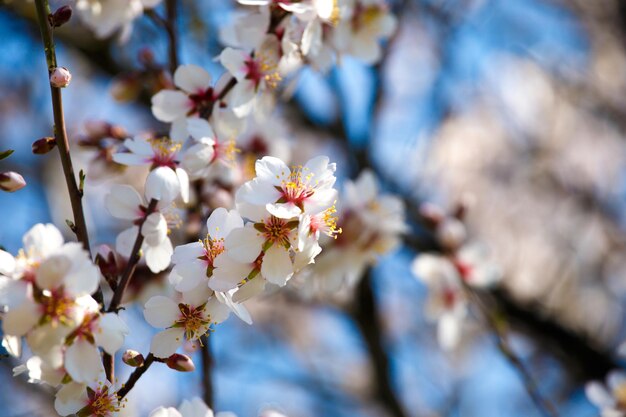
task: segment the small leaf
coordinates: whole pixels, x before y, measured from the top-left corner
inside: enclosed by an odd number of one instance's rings
[[[86,176],[83,170],[81,169],[79,172],[79,192],[81,196],[82,197],[84,193],[84,184]]]
[[[69,228],[75,233],[76,233],[76,229],[75,225],[71,220],[67,219],[66,218],[66,223]]]
[[[0,152],[0,160],[2,160],[7,158],[12,154],[14,153],[14,150],[7,150],[3,152]]]

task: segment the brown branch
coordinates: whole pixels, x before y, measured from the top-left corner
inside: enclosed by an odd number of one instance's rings
[[[130,392],[137,382],[141,377],[155,361],[155,357],[150,353],[146,358],[144,364],[141,366],[136,368],[125,383],[123,384],[121,389],[116,393],[120,401]]]
[[[74,226],[73,230],[76,234],[78,239],[86,250],[90,253],[90,248],[86,224],[82,204],[82,193],[78,186],[75,175],[70,154],[69,142],[65,125],[61,88],[50,85],[54,120],[54,134],[59,151],[61,161],[70,198],[74,220]],[[47,0],[36,0],[35,2],[39,26],[43,42],[48,70],[48,76],[57,66],[57,62],[53,37],[52,30],[48,22],[47,17],[50,12],[50,8]]]
[[[149,9],[145,11],[146,15],[158,25],[164,28],[168,38],[168,46],[169,70],[172,75],[173,76],[179,64],[178,57],[178,45],[176,33],[176,21],[177,9],[176,0],[166,0],[166,18],[164,18],[157,13],[154,9]]]
[[[211,343],[209,335],[206,335],[201,338],[202,343],[201,350],[202,372],[202,384],[203,392],[202,398],[209,408],[213,409],[214,399],[212,375],[212,371],[214,366],[214,360],[211,351]]]
[[[392,387],[392,382],[389,373],[389,357],[383,345],[383,341],[384,337],[378,315],[378,309],[372,286],[372,275],[369,269],[362,278],[357,288],[356,293],[355,302],[352,308],[349,312],[361,333],[374,368],[374,375],[376,399],[389,410],[392,415],[396,417],[408,417],[407,413],[404,409],[400,401],[397,397]]]

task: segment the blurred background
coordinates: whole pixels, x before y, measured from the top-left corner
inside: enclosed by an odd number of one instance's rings
[[[353,177],[366,166],[376,171],[384,190],[405,199],[411,232],[402,247],[379,260],[363,281],[373,289],[375,313],[368,324],[359,316],[359,309],[333,299],[299,297],[295,288],[268,295],[249,305],[256,323],[250,327],[233,316],[211,335],[216,410],[252,417],[265,408],[277,409],[292,417],[335,416],[540,416],[517,370],[497,348],[495,337],[478,316],[468,328],[458,349],[445,353],[437,346],[435,327],[424,319],[423,309],[428,289],[411,274],[410,263],[420,250],[429,250],[429,239],[415,207],[427,200],[449,209],[463,199],[472,198],[466,219],[471,236],[489,245],[504,277],[500,285],[482,295],[502,312],[512,346],[562,416],[591,417],[599,413],[584,396],[584,382],[602,378],[619,363],[615,350],[624,339],[626,202],[626,3],[617,0],[407,0],[390,2],[399,19],[398,32],[385,44],[383,60],[373,68],[348,58],[324,75],[307,69],[291,81],[295,93],[285,98],[278,119],[294,155],[329,154],[339,165],[341,180]],[[48,79],[33,4],[26,0],[1,1],[0,9],[0,150],[15,149],[14,155],[0,163],[0,170],[20,171],[29,186],[13,194],[0,193],[0,245],[14,254],[21,246],[21,236],[36,222],[53,222],[64,231],[70,211],[57,154],[32,155],[31,142],[52,134]],[[128,43],[96,39],[75,19],[57,33],[59,62],[72,69],[72,86],[64,91],[65,111],[76,169],[92,167],[93,151],[76,145],[87,121],[106,120],[132,133],[163,129],[153,118],[143,92],[134,100],[120,102],[120,83],[131,90],[133,73],[145,70],[146,49],[163,65],[167,56],[167,40],[161,28],[145,16],[136,21]],[[181,0],[178,21],[181,63],[199,64],[217,77],[224,71],[214,59],[222,49],[218,34],[234,18],[231,0]],[[155,366],[131,393],[127,411],[144,417],[157,405],[177,405],[181,399],[201,394],[201,373],[180,374]],[[51,415],[49,395],[11,376],[12,360],[0,359],[0,416]],[[87,176],[85,205],[93,245],[112,243],[122,227],[102,207],[110,180]],[[139,306],[121,313],[134,331],[125,344],[145,353],[154,330],[144,322]],[[114,182],[132,182],[133,171],[114,178]],[[118,377],[123,381],[130,370],[119,365]],[[155,290],[147,287],[137,297],[145,297]],[[404,414],[393,410],[400,403]]]

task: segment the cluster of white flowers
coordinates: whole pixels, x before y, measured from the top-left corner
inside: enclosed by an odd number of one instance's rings
[[[143,166],[147,173],[142,190],[126,184],[112,185],[103,202],[112,217],[128,223],[107,253],[115,262],[99,257],[97,266],[81,243],[65,243],[55,226],[38,224],[24,235],[24,248],[15,256],[0,250],[0,312],[4,347],[18,357],[24,340],[33,356],[15,370],[15,375],[27,373],[31,383],[45,383],[57,389],[55,407],[59,415],[116,416],[122,408],[124,394],[113,382],[110,362],[130,331],[117,313],[138,262],[144,262],[153,275],[169,270],[170,296],[155,295],[144,304],[144,319],[159,331],[151,341],[149,362],[164,362],[173,369],[190,370],[194,364],[175,352],[185,342],[197,342],[233,312],[248,324],[253,320],[242,303],[272,287],[282,287],[321,254],[320,238],[337,238],[341,231],[337,225],[336,165],[324,156],[314,157],[303,165],[289,165],[290,151],[286,144],[284,127],[271,116],[276,101],[273,92],[284,76],[306,64],[324,70],[346,53],[372,63],[381,57],[380,42],[390,36],[397,23],[382,2],[375,0],[327,0],[279,1],[240,0],[245,10],[222,35],[227,46],[218,57],[226,72],[215,84],[207,71],[196,65],[180,65],[173,75],[173,84],[152,96],[153,117],[170,125],[167,137],[144,134],[130,138],[123,128],[102,122],[90,124],[81,143],[100,152],[88,175],[124,172],[124,166]],[[334,274],[330,279],[336,287],[345,279],[352,281],[378,256],[395,248],[405,227],[403,203],[392,197],[379,197],[373,174],[367,173],[346,188],[346,201],[338,207],[346,229],[345,239],[332,241],[335,257],[329,255],[327,263]],[[82,21],[103,38],[120,31],[122,38],[129,35],[132,21],[159,4],[161,0],[75,0],[76,9]],[[171,231],[184,222],[175,210],[187,208],[187,222],[207,216],[206,229],[198,241],[177,246]],[[151,414],[155,417],[213,417],[212,411],[196,398],[177,409],[160,407]],[[127,365],[139,368],[145,365],[143,355],[129,349],[122,358]],[[44,137],[37,146],[43,154],[54,147],[55,142]],[[103,274],[113,293],[107,305],[110,293],[99,288]],[[0,188],[17,189],[7,179]],[[63,10],[65,22],[71,13],[67,7]],[[79,195],[85,180],[81,172]],[[276,411],[264,415],[281,416]]]
[[[112,355],[121,347],[129,329],[116,313],[102,313],[98,304],[91,296],[99,286],[100,272],[79,243],[64,243],[60,232],[51,224],[37,224],[24,235],[23,248],[16,257],[0,250],[0,305],[3,309],[2,318],[3,344],[12,354],[19,355],[21,350],[21,341],[24,337],[33,355],[22,370],[27,370],[32,381],[62,387],[57,398],[57,411],[63,415],[74,414],[86,406],[78,399],[87,393],[85,386],[104,380],[104,371],[99,348]]]
[[[223,42],[240,50],[227,49],[222,56],[222,62],[228,67],[239,68],[240,75],[256,73],[257,78],[248,78],[251,87],[259,88],[261,81],[271,84],[275,79],[274,73],[267,71],[279,69],[282,73],[292,71],[304,63],[321,70],[327,69],[343,55],[350,55],[369,63],[374,63],[380,59],[382,53],[379,41],[388,38],[395,30],[397,22],[394,16],[389,13],[386,4],[379,0],[305,0],[297,2],[289,1],[257,0],[238,0],[241,5],[258,6],[258,9],[241,14],[236,20],[234,24],[222,32]],[[273,28],[270,17],[273,12],[286,17]],[[261,55],[249,55],[244,52],[253,49],[261,50]]]
[[[312,262],[321,249],[318,243],[320,232],[335,234],[335,219],[328,217],[320,223],[316,219],[331,211],[337,194],[333,187],[335,166],[325,157],[314,158],[303,166],[289,168],[285,163],[275,157],[266,157],[256,162],[256,177],[244,184],[236,194],[236,210],[215,209],[207,220],[206,237],[199,241],[176,247],[172,259],[174,265],[168,279],[179,294],[177,301],[164,296],[154,296],[146,303],[144,313],[146,320],[155,327],[166,329],[156,335],[152,342],[151,351],[155,356],[163,358],[173,354],[184,340],[195,341],[209,332],[211,325],[225,321],[231,309],[246,322],[251,322],[249,315],[240,303],[263,291],[267,283],[284,286],[294,273]]]
[[[449,351],[457,346],[461,338],[463,325],[468,313],[468,300],[464,285],[476,287],[486,287],[494,284],[502,277],[499,268],[491,261],[489,250],[484,244],[467,240],[467,232],[464,224],[458,217],[445,215],[438,207],[424,205],[421,212],[434,224],[434,234],[443,252],[438,254],[424,253],[418,255],[413,262],[412,269],[415,276],[427,285],[429,293],[425,308],[427,318],[438,323],[437,333],[440,346]]]

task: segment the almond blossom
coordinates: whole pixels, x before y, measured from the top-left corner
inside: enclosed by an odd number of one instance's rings
[[[459,276],[453,265],[443,257],[426,254],[418,256],[412,266],[413,273],[428,286],[428,297],[425,307],[425,314],[429,320],[437,322],[437,334],[439,345],[446,350],[452,349],[458,345],[461,337],[462,325],[467,315],[467,299]]]
[[[229,211],[223,208],[218,208],[212,212],[207,221],[207,232],[206,237],[198,242],[194,242],[176,247],[172,259],[174,266],[169,276],[170,282],[174,285],[176,290],[182,292],[191,290],[201,283],[211,279],[215,265],[215,261],[225,250],[224,241],[232,230],[243,227],[243,221],[238,213],[234,210]]]
[[[183,293],[182,301],[178,303],[168,297],[162,296],[155,296],[149,299],[145,305],[144,314],[146,321],[154,327],[166,329],[154,335],[149,351],[159,358],[166,358],[175,353],[184,340],[191,341],[198,340],[209,331],[211,326],[225,320],[229,314],[229,308],[214,296],[210,297],[202,295],[202,291],[194,291]],[[205,287],[207,295],[209,290]]]
[[[9,309],[2,315],[2,327],[4,335],[13,336],[24,336],[39,327],[50,326],[59,329],[58,336],[54,342],[56,344],[81,321],[85,312],[85,302],[98,287],[100,276],[98,269],[90,260],[87,252],[77,243],[64,243],[59,231],[52,225],[37,224],[23,238],[24,248],[16,259],[11,260],[11,255],[3,251],[1,257],[9,262],[3,268],[0,278],[0,303]]]
[[[229,103],[237,117],[243,117],[249,114],[253,107],[258,93],[274,89],[282,79],[279,71],[280,49],[280,41],[273,35],[267,35],[260,46],[252,52],[228,47],[223,50],[219,58],[222,64],[237,81],[229,94]]]
[[[184,203],[189,200],[189,180],[188,175],[184,169],[178,167],[180,162],[179,153],[183,144],[167,138],[159,138],[147,139],[140,137],[124,140],[124,145],[130,152],[117,153],[113,155],[113,160],[119,164],[135,166],[147,165],[152,168],[146,180],[145,194],[148,199],[155,199],[168,204],[180,195]]]
[[[289,219],[302,214],[318,214],[331,206],[336,199],[337,193],[333,186],[336,180],[334,173],[337,165],[330,163],[328,157],[322,156],[311,159],[303,166],[296,166],[289,168],[282,160],[270,156],[266,156],[255,163],[256,178],[244,184],[238,194],[238,199],[243,203],[264,207],[267,211],[278,218]]]
[[[88,383],[69,382],[63,385],[56,394],[54,405],[56,411],[62,416],[75,415],[79,416],[114,417],[118,416],[123,407],[123,401],[118,398],[116,390],[111,383],[107,381],[103,372],[97,379]]]
[[[145,237],[141,247],[145,255],[146,263],[152,272],[157,273],[162,271],[168,267],[173,250],[172,244],[168,236],[168,222],[163,213],[159,210],[148,215],[141,227],[141,234]],[[130,221],[138,225],[144,219],[148,204],[133,188],[127,185],[114,185],[105,198],[105,206],[112,216],[120,219]],[[135,225],[121,232],[116,239],[116,251],[126,257],[130,257],[134,243],[139,232],[139,226]]]
[[[152,97],[152,113],[158,120],[172,124],[170,135],[175,140],[182,141],[189,136],[187,129],[187,118],[192,117],[205,118],[212,113],[217,102],[219,94],[227,78],[220,79],[216,87],[212,87],[212,76],[202,68],[196,65],[180,65],[174,73],[174,83],[177,89],[163,89]]]

